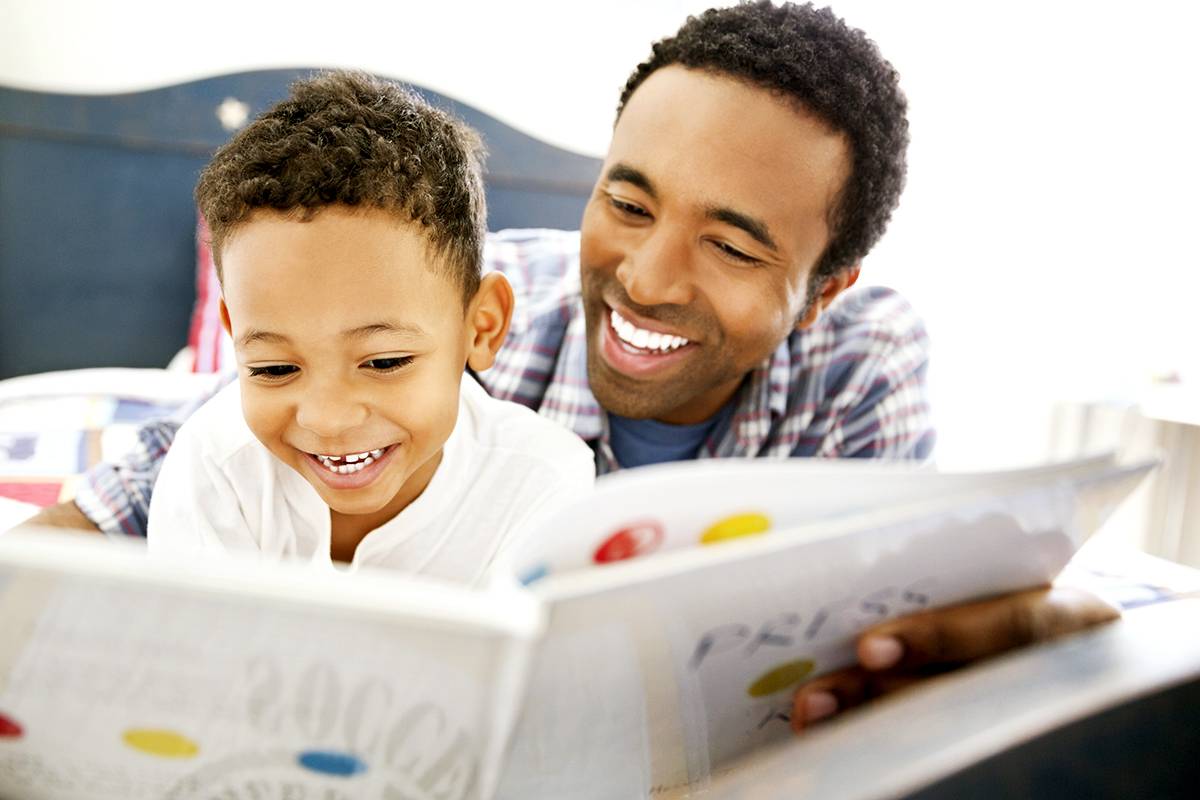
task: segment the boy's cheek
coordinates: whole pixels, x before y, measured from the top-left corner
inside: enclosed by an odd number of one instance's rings
[[[287,404],[269,394],[260,387],[243,383],[241,391],[243,417],[252,434],[269,450],[282,459],[288,462],[295,454],[293,448],[285,442],[285,435],[294,421],[294,414],[289,413]]]
[[[429,375],[426,379],[416,382],[405,390],[394,405],[396,416],[394,421],[409,431],[414,438],[437,439],[439,447],[450,434],[456,422],[459,398],[459,378],[455,377],[450,384],[445,377]]]

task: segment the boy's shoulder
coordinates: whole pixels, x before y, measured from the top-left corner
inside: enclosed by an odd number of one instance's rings
[[[239,382],[235,379],[231,381],[210,398],[185,420],[178,432],[169,452],[176,452],[181,444],[195,456],[221,467],[234,457],[247,451],[267,453],[247,425],[242,412]]]
[[[523,405],[491,397],[481,385],[468,375],[463,380],[459,425],[477,448],[489,451],[492,458],[514,462],[514,468],[537,471],[587,473],[589,481],[594,474],[594,453],[577,435],[557,423],[543,417]]]

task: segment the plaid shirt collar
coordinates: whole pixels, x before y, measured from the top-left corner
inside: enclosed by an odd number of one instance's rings
[[[749,373],[734,398],[731,420],[715,427],[696,457],[830,457],[923,458],[933,443],[924,385],[928,342],[922,325],[905,301],[889,289],[865,289],[844,298],[809,328],[791,333],[763,363]],[[599,474],[618,469],[610,444],[606,415],[591,391],[587,376],[587,341],[579,275],[579,232],[516,230],[489,235],[485,253],[486,269],[503,272],[512,284],[517,301],[509,337],[491,368],[477,376],[493,396],[520,403],[574,431],[594,448]]]
[[[619,468],[610,444],[607,415],[590,390],[587,375],[587,339],[581,297],[574,296],[560,354],[546,387],[539,413],[573,431],[596,451],[599,473],[614,471]],[[787,412],[789,381],[792,370],[792,352],[788,340],[784,340],[764,362],[750,372],[732,401],[736,404],[731,426],[722,431],[714,431],[713,438],[701,448],[700,457],[727,456],[758,456],[767,445],[769,434],[777,420]]]

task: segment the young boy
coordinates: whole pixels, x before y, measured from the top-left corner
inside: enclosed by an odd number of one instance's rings
[[[524,407],[490,398],[463,369],[487,370],[505,337],[513,307],[512,289],[501,274],[479,275],[485,216],[479,139],[470,129],[402,88],[358,74],[334,73],[296,84],[289,98],[271,109],[219,150],[202,174],[195,194],[208,225],[222,290],[221,319],[235,343],[240,379],[215,396],[181,428],[154,487],[148,540],[153,551],[249,550],[271,558],[377,565],[462,582],[477,583],[500,548],[555,505],[589,488],[594,472],[592,453],[576,436]]]

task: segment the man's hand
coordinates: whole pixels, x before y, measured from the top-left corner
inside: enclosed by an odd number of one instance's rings
[[[43,509],[34,516],[9,532],[18,533],[36,526],[45,526],[83,531],[100,534],[100,530],[88,517],[84,515],[72,501],[65,501]]]
[[[813,723],[861,703],[962,665],[1035,642],[1044,641],[1118,618],[1121,612],[1097,597],[1081,590],[1059,587],[1030,590],[963,605],[931,610],[883,623],[864,632],[857,641],[858,665],[820,677],[800,687],[795,695],[792,718],[793,731],[799,733]]]

